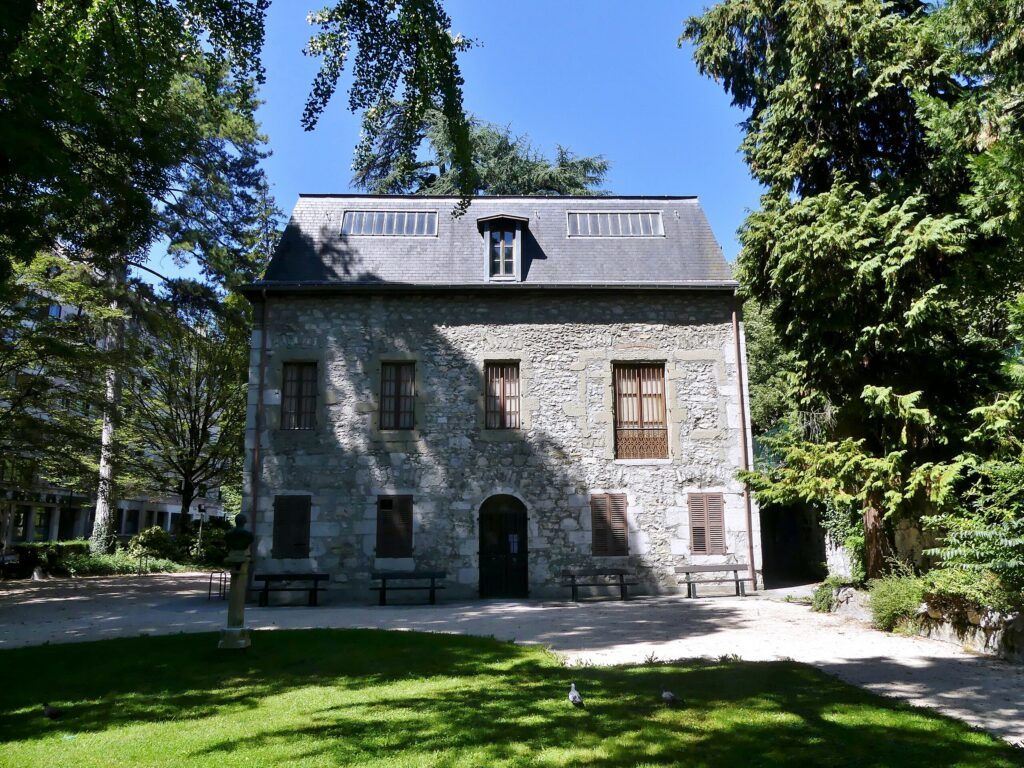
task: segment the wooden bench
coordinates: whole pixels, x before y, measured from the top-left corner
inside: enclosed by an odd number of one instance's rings
[[[618,586],[620,593],[620,599],[624,601],[627,599],[627,586],[636,586],[637,582],[627,582],[625,577],[634,575],[629,569],[608,567],[604,568],[575,569],[562,571],[561,576],[569,582],[563,586],[569,586],[571,590],[572,602],[578,602],[578,588],[583,587],[601,587]],[[614,581],[600,580],[595,580],[604,577],[611,577]],[[580,581],[589,578],[593,581]]]
[[[260,589],[259,606],[269,606],[269,592],[308,592],[308,606],[318,606],[318,592],[327,589],[318,585],[322,581],[327,581],[329,578],[328,574],[305,572],[289,572],[287,573],[265,573],[253,575],[254,581],[262,581],[263,585]],[[311,586],[302,586],[296,587],[283,585],[283,583],[292,583],[295,582],[304,582],[311,583]]]
[[[387,591],[424,590],[429,591],[429,604],[434,605],[436,601],[436,591],[445,588],[443,584],[437,584],[438,580],[446,579],[446,571],[373,571],[370,578],[381,581],[381,587],[371,587],[371,591],[379,591],[379,606],[387,605]],[[388,581],[426,581],[429,580],[429,585],[424,584],[404,586],[388,586]]]
[[[745,583],[753,581],[750,576],[739,576],[740,571],[748,571],[748,566],[744,562],[719,565],[697,565],[677,566],[675,570],[676,574],[684,576],[688,598],[697,598],[697,584],[734,583],[737,596],[746,596]],[[695,574],[711,574],[710,578],[693,579]],[[732,576],[726,576],[730,572]]]

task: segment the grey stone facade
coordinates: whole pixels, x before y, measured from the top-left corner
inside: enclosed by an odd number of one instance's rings
[[[448,571],[447,599],[478,595],[479,510],[484,501],[497,493],[515,496],[526,506],[528,525],[528,576],[531,596],[566,596],[559,575],[563,568],[626,564],[637,568],[645,592],[677,592],[674,566],[689,563],[748,562],[750,533],[756,567],[760,570],[760,539],[756,507],[748,533],[742,484],[735,478],[741,462],[741,424],[731,291],[620,291],[362,292],[254,297],[266,320],[252,335],[245,509],[255,511],[256,571],[316,570],[331,573],[331,589],[340,599],[371,600],[369,572],[382,568],[428,568]],[[628,360],[665,363],[670,448],[668,460],[615,460],[612,364]],[[489,360],[519,360],[523,422],[519,430],[497,431],[483,429],[483,363]],[[381,432],[377,420],[381,361],[416,361],[416,430]],[[591,553],[590,493],[623,492],[628,498],[629,556],[597,559]],[[317,419],[312,431],[280,430],[282,364],[293,361],[317,362]],[[309,559],[297,560],[272,558],[274,495],[307,494],[312,497]],[[387,560],[375,558],[377,497],[383,494],[413,495],[413,557]],[[727,555],[691,556],[687,493],[716,490],[724,493]],[[256,431],[261,376],[263,409],[261,432]],[[258,497],[252,498],[252,473],[257,472]],[[258,439],[258,467],[251,459]]]

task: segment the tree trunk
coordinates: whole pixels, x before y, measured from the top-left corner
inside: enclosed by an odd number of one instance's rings
[[[190,518],[189,514],[192,502],[196,499],[196,489],[194,484],[188,481],[183,481],[181,487],[180,495],[181,494],[180,510],[177,533],[185,533],[189,530]]]
[[[114,367],[110,367],[105,373],[106,389],[104,402],[98,483],[93,530],[90,539],[90,548],[93,553],[110,553],[114,550],[116,504],[114,458],[114,447],[117,412],[120,404],[121,384],[120,372]],[[121,339],[118,333],[115,343],[119,343]]]
[[[864,542],[864,555],[866,576],[870,579],[879,578],[885,574],[887,561],[891,554],[891,550],[885,529],[882,512],[878,503],[874,500],[869,498],[865,503],[863,510]]]
[[[105,388],[98,482],[93,529],[90,538],[90,550],[94,553],[111,553],[115,545],[116,490],[115,459],[115,435],[120,405],[122,383],[118,360],[115,364],[107,368],[105,375]],[[125,329],[123,321],[119,319],[113,321],[108,330],[106,350],[116,353],[122,349]],[[124,284],[127,276],[127,265],[116,267],[113,276],[113,288],[116,296],[111,306],[117,309],[120,305],[117,293]]]

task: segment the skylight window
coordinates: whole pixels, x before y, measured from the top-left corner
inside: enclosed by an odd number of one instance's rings
[[[437,213],[433,211],[346,211],[343,218],[342,235],[375,236],[401,236],[408,237],[437,235]]]
[[[568,212],[568,236],[573,237],[659,237],[664,235],[661,211],[640,211],[628,212],[602,211],[600,212]]]

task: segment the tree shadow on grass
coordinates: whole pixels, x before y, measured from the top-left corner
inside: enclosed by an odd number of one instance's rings
[[[583,764],[600,767],[632,765],[786,765],[933,766],[939,764],[1008,766],[1020,763],[1014,750],[945,718],[882,699],[796,663],[694,663],[602,668],[566,668],[548,653],[487,639],[442,635],[346,630],[260,633],[253,648],[241,653],[216,652],[213,635],[194,635],[12,650],[0,654],[8,678],[0,698],[0,742],[22,742],[51,736],[56,728],[71,732],[109,732],[125,726],[175,722],[175,730],[186,742],[185,755],[168,750],[168,761],[206,763],[251,755],[343,765],[389,759],[462,761],[478,764]],[[59,725],[45,720],[37,707],[45,696],[67,710]],[[586,710],[575,710],[564,698],[570,681],[575,681],[587,700]],[[683,699],[679,707],[667,710],[659,701],[663,685]],[[260,705],[260,717],[229,727],[224,724]]]

